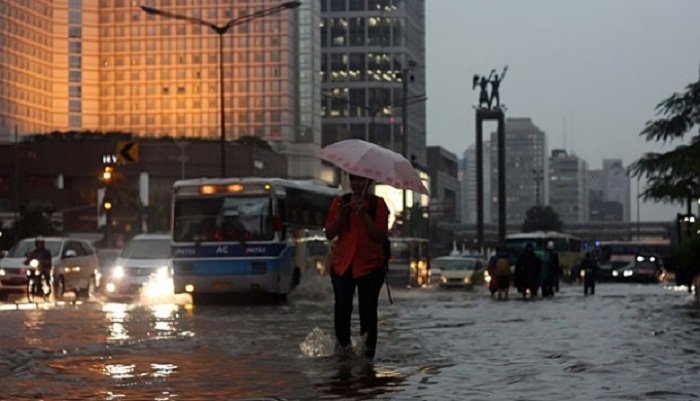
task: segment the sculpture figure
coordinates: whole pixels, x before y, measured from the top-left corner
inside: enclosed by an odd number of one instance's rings
[[[500,104],[499,89],[500,83],[504,78],[507,71],[508,66],[505,66],[500,76],[496,73],[492,80],[491,77],[495,72],[495,69],[491,71],[491,75],[489,77],[489,82],[491,85],[491,92],[490,96],[488,100],[488,106],[489,110],[492,106],[492,103],[494,98],[496,99],[496,103],[495,108],[500,108]]]

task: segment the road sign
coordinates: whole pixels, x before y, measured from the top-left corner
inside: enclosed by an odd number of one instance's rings
[[[117,145],[117,158],[120,163],[136,162],[138,161],[139,151],[138,144],[134,142],[128,141],[120,141]]]

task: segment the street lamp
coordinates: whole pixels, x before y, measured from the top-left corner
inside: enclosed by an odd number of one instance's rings
[[[156,15],[167,18],[189,21],[194,24],[206,26],[218,35],[218,64],[219,85],[220,107],[220,141],[221,177],[226,177],[225,148],[226,139],[225,122],[225,109],[224,86],[223,63],[223,35],[229,31],[232,27],[248,23],[256,19],[276,14],[286,9],[292,9],[297,8],[301,5],[301,1],[289,1],[276,6],[263,9],[248,15],[244,15],[230,20],[224,25],[220,25],[198,18],[173,13],[146,6],[140,6],[143,11],[151,15]]]

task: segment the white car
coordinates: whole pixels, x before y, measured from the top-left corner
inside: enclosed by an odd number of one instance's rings
[[[443,256],[432,259],[431,264],[431,269],[439,269],[440,275],[438,283],[440,287],[447,288],[447,287],[456,288],[471,288],[474,283],[474,273],[483,266],[483,261],[472,257],[458,256]]]
[[[51,252],[53,268],[53,284],[55,295],[61,298],[66,291],[73,291],[78,296],[90,297],[100,284],[101,276],[99,269],[99,262],[94,248],[87,240],[63,237],[44,237],[45,247]],[[0,300],[6,300],[10,293],[26,293],[28,267],[24,263],[27,254],[35,248],[35,238],[26,238],[16,243],[0,260]]]
[[[169,295],[173,294],[171,247],[171,238],[169,234],[139,234],[126,243],[122,251],[106,274],[104,289],[105,294],[109,297],[117,297],[141,295],[154,296]]]

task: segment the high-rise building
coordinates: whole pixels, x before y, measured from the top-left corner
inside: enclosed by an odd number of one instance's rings
[[[476,198],[477,194],[476,173],[476,147],[472,143],[463,154],[461,176],[461,222],[468,224],[477,224],[477,207]],[[490,141],[485,141],[482,146],[483,164],[483,210],[485,222],[490,222],[491,216],[491,182]]]
[[[559,216],[562,222],[567,223],[580,223],[588,221],[589,213],[589,187],[587,183],[587,165],[585,161],[574,155],[569,155],[565,150],[557,149],[552,151],[549,161],[549,204],[552,208]]]
[[[403,154],[423,170],[426,166],[425,60],[425,0],[321,0],[321,37],[322,51],[321,74],[323,93],[323,145],[351,138],[365,139]],[[407,142],[401,129],[406,118]]]
[[[604,187],[605,201],[619,202],[622,206],[623,214],[623,221],[627,222],[631,221],[631,199],[630,178],[625,167],[621,159],[603,159],[603,165]]]
[[[242,23],[219,35],[205,25],[145,13],[138,5],[151,6],[167,12],[204,20],[223,27],[227,22],[281,4],[279,0],[248,2],[185,0],[170,1],[84,0],[37,0],[33,1],[2,1],[0,8],[0,139],[12,140],[13,136],[58,131],[122,131],[142,136],[221,139],[221,93],[227,141],[249,135],[261,138],[288,157],[290,177],[314,177],[320,175],[320,163],[313,153],[320,145],[320,91],[317,61],[321,51],[317,24],[320,5],[316,2],[303,2],[299,10],[286,10]],[[221,92],[219,71],[219,38],[221,42],[224,85]]]
[[[588,175],[589,179],[589,190],[591,195],[590,204],[591,220],[596,221],[623,221],[627,222],[631,221],[631,201],[630,178],[623,164],[621,159],[603,159],[603,168],[599,170],[590,170]]]
[[[506,224],[522,224],[526,217],[527,210],[535,205],[548,205],[548,177],[547,154],[547,141],[545,133],[535,125],[530,118],[507,118],[505,123],[506,181]],[[490,175],[491,187],[491,222],[498,222],[498,180],[497,133],[493,132],[490,139],[491,147],[490,151],[491,171]]]
[[[432,211],[430,215],[441,219],[452,222],[458,221],[460,214],[460,185],[458,177],[458,161],[456,155],[439,146],[429,146],[427,149],[427,171],[431,178],[430,182],[431,206]]]

